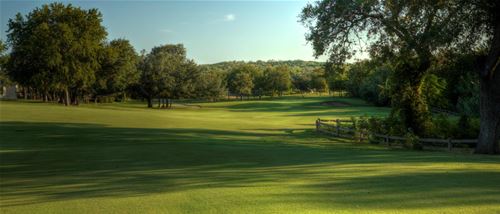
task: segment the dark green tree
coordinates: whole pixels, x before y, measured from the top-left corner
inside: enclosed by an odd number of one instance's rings
[[[467,41],[474,41],[469,50],[474,50],[478,44],[486,47],[486,54],[477,61],[477,70],[479,74],[480,84],[480,103],[479,107],[480,111],[480,132],[475,153],[490,154],[500,154],[500,12],[500,1],[478,0],[468,0],[466,5],[464,5],[468,12],[461,17],[467,25],[468,29],[464,34],[463,38],[467,38]]]
[[[292,73],[292,81],[293,87],[294,89],[299,91],[300,95],[301,93],[303,98],[305,92],[310,92],[311,90],[311,72],[307,70],[299,70],[299,71]]]
[[[198,67],[194,61],[186,59],[186,57],[184,54],[184,58],[177,64],[173,68],[170,73],[174,79],[174,83],[167,94],[169,94],[168,98],[178,99],[187,98],[194,98],[196,95],[196,88],[197,82],[200,77],[200,71]]]
[[[341,95],[342,91],[346,90],[347,73],[346,71],[347,69],[345,65],[336,65],[330,62],[328,62],[324,64],[325,74],[328,83],[329,89],[333,92],[337,91]]]
[[[0,87],[1,87],[9,83],[10,81],[9,76],[8,78],[6,67],[8,59],[8,55],[5,53],[7,49],[7,47],[5,43],[1,40],[0,41]]]
[[[364,60],[364,61],[357,62],[349,65],[347,68],[347,79],[345,83],[346,90],[348,91],[351,96],[357,97],[361,97],[361,88],[362,84],[369,75],[373,68],[368,60]]]
[[[310,88],[313,89],[321,95],[322,92],[327,92],[328,88],[328,84],[325,77],[324,76],[324,70],[321,68],[317,68],[319,69],[315,69],[310,75],[311,75],[310,82]]]
[[[252,94],[255,96],[258,96],[260,100],[263,97],[261,96],[268,95],[269,93],[269,86],[265,74],[268,68],[269,70],[271,66],[269,66],[263,69],[258,69],[252,74],[253,78],[253,84],[254,86],[252,90]]]
[[[104,47],[101,58],[101,68],[96,73],[96,84],[94,88],[98,95],[107,95],[121,93],[122,97],[122,101],[126,101],[126,89],[130,86],[138,82],[140,74],[137,69],[139,58],[133,47],[128,40],[122,39],[118,39],[110,42]]]
[[[197,95],[200,98],[208,99],[214,101],[224,96],[227,90],[226,87],[225,76],[223,72],[219,69],[215,68],[206,68],[201,70],[201,72],[197,81],[196,87]]]
[[[284,92],[289,91],[291,87],[291,76],[290,74],[289,67],[285,65],[282,66],[272,67],[270,67],[265,70],[264,77],[266,84],[266,88],[272,96],[276,94],[280,96],[282,96]]]
[[[15,18],[9,20],[8,29],[8,40],[12,49],[8,65],[9,75],[12,79],[22,85],[31,87],[39,91],[46,98],[49,91],[55,91],[63,94],[64,105],[78,104],[78,98],[93,85],[95,78],[95,71],[99,69],[98,56],[107,33],[102,25],[102,14],[96,9],[85,10],[78,7],[74,7],[70,4],[66,5],[59,3],[52,3],[35,9],[25,16],[18,13]]]
[[[159,98],[159,107],[163,99],[167,99],[167,102],[162,104],[171,107],[170,99],[186,98],[194,95],[196,83],[199,77],[199,70],[194,62],[186,58],[186,50],[182,44],[178,44],[176,45],[166,45],[155,47],[143,59],[139,67],[141,71],[140,83],[142,91],[148,102],[148,107],[153,107],[153,98]]]
[[[170,61],[177,60],[178,56],[174,56],[178,53],[176,53],[170,49],[175,48],[170,45],[165,45],[152,48],[151,52],[145,56],[142,60],[139,65],[139,70],[141,71],[140,82],[140,87],[146,99],[148,104],[148,108],[153,108],[153,99],[159,97],[163,93],[167,92],[167,87],[171,87],[174,81],[171,75],[169,74],[170,70]]]
[[[387,106],[390,102],[390,94],[384,93],[384,91],[387,86],[387,81],[393,71],[391,67],[386,64],[378,65],[373,67],[361,82],[359,86],[359,92],[361,98],[378,106]]]
[[[457,1],[398,1],[394,0],[382,1],[363,0],[359,1],[343,0],[323,0],[308,5],[303,9],[300,20],[309,30],[306,39],[312,43],[316,57],[325,54],[330,56],[329,60],[336,64],[341,64],[355,53],[356,46],[362,46],[358,41],[363,40],[370,46],[372,51],[383,55],[392,54],[398,62],[395,74],[398,78],[395,86],[400,93],[393,97],[393,115],[399,116],[407,127],[411,128],[417,135],[425,132],[429,119],[427,104],[422,94],[421,87],[423,78],[431,64],[431,59],[434,53],[438,50],[449,47],[461,41],[458,36],[463,27],[459,14],[463,13],[466,8]]]
[[[258,72],[258,68],[252,65],[246,64],[241,64],[239,65],[234,67],[228,77],[228,84],[230,92],[236,94],[240,96],[240,100],[243,100],[243,96],[250,96],[254,87],[253,78],[253,74]]]

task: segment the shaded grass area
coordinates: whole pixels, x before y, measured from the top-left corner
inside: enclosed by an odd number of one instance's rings
[[[69,211],[87,213],[103,212],[236,213],[266,212],[271,213],[322,213],[377,212],[454,213],[459,212],[494,213],[500,211],[500,157],[396,150],[370,145],[360,145],[338,140],[329,140],[314,133],[309,121],[317,116],[297,116],[296,114],[314,113],[307,106],[313,107],[328,98],[307,98],[302,105],[295,97],[262,103],[255,101],[251,112],[241,111],[237,105],[252,105],[248,103],[206,103],[202,109],[149,110],[119,105],[108,107],[91,106],[67,109],[49,105],[10,102],[1,104],[0,142],[0,212],[36,212],[65,213]],[[371,107],[361,106],[322,109],[334,117],[341,112]],[[289,101],[293,111],[265,111],[261,109],[280,107]],[[27,110],[31,112],[29,117],[19,114]],[[56,117],[53,111],[63,114]]]

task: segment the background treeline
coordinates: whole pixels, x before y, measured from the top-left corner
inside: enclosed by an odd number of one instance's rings
[[[102,14],[96,9],[85,10],[70,4],[52,3],[35,9],[25,16],[18,14],[9,21],[7,33],[8,40],[6,44],[0,41],[2,58],[1,63],[1,72],[2,84],[17,84],[20,96],[29,99],[57,102],[67,105],[77,105],[81,102],[100,102],[125,101],[129,97],[148,100],[148,107],[153,107],[153,101],[158,101],[158,107],[171,107],[171,99],[185,99],[190,98],[216,100],[228,96],[236,96],[242,99],[249,96],[280,96],[293,91],[306,92],[311,90],[325,92],[327,88],[321,62],[291,61],[226,62],[210,65],[199,65],[186,57],[186,50],[182,44],[170,44],[154,47],[147,53],[144,49],[139,55],[128,40],[122,38],[108,41],[106,29],[102,25]]]
[[[480,55],[479,54],[459,55],[445,54],[437,56],[433,61],[428,73],[425,74],[421,88],[423,96],[431,109],[438,110],[443,110],[471,116],[479,116],[479,78],[474,69],[474,63]],[[392,61],[385,61],[378,59],[371,59],[338,66],[330,64],[326,64],[326,75],[330,89],[346,91],[350,96],[359,97],[378,106],[390,106],[392,98],[400,92],[396,90],[395,85],[398,81],[398,76],[394,75],[396,68],[396,62]]]
[[[466,139],[473,139],[477,137],[480,131],[479,116],[479,77],[475,71],[475,63],[481,55],[481,51],[471,54],[440,54],[433,58],[428,72],[422,78],[421,90],[423,98],[429,109],[433,114],[427,123],[425,131],[419,133],[419,137]],[[360,61],[339,66],[328,63],[325,66],[325,75],[331,89],[341,90],[352,96],[361,98],[378,106],[384,106],[393,107],[398,105],[401,99],[402,92],[398,87],[400,80],[397,71],[399,62],[395,61],[376,58]],[[410,135],[416,137],[403,122],[401,117],[392,115],[386,118],[358,118],[354,119],[362,126],[376,133],[400,136]],[[457,120],[450,120],[450,115],[456,116]],[[421,145],[415,145],[415,148],[421,148]]]

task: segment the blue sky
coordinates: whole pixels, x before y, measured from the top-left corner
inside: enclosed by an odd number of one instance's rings
[[[108,39],[123,38],[128,39],[138,52],[143,49],[149,50],[155,46],[172,43],[183,43],[187,49],[188,57],[201,64],[235,60],[291,60],[295,59],[314,60],[312,48],[304,39],[305,28],[297,22],[300,11],[306,5],[306,1],[63,1],[84,8],[97,8],[103,13],[103,24],[108,32]],[[48,1],[0,1],[1,22],[1,38],[5,41],[8,20],[18,12],[25,14]],[[317,60],[324,61],[324,57]]]

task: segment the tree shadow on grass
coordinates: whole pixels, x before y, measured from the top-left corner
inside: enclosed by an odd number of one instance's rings
[[[380,175],[359,177],[352,177],[334,180],[316,178],[316,184],[302,186],[297,188],[298,195],[282,194],[270,194],[262,197],[262,201],[269,203],[310,203],[323,208],[340,209],[339,205],[348,208],[361,208],[374,211],[378,209],[387,210],[427,209],[431,208],[463,207],[476,208],[483,205],[495,206],[500,210],[500,171],[472,171],[445,171],[426,173],[417,173]]]
[[[499,159],[494,157],[474,156],[457,157],[444,153],[402,152],[391,152],[381,148],[377,149],[344,143],[329,143],[308,131],[284,129],[269,129],[233,131],[209,129],[155,129],[110,127],[91,124],[10,122],[1,122],[0,127],[1,140],[0,147],[0,204],[4,207],[64,200],[85,198],[122,196],[126,197],[215,187],[234,187],[253,186],[265,182],[279,182],[283,180],[300,178],[309,179],[323,179],[329,173],[321,172],[324,167],[341,167],[347,165],[360,165],[354,171],[366,171],[373,170],[362,165],[393,163],[424,163],[451,162],[482,163],[500,163]],[[311,189],[321,189],[323,184],[328,186],[331,181],[325,180],[318,186],[307,186]],[[360,189],[366,181],[354,179]],[[495,177],[499,177],[498,172],[490,172]],[[375,183],[376,188],[385,188]],[[406,179],[395,176],[395,180]]]

